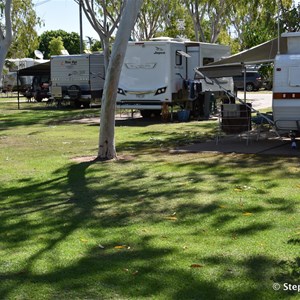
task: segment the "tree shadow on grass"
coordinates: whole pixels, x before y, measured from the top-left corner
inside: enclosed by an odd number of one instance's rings
[[[26,182],[26,186],[22,186],[2,191],[6,205],[1,217],[1,239],[5,241],[5,248],[19,252],[31,242],[37,241],[35,236],[40,235],[43,241],[41,245],[28,256],[18,260],[19,264],[1,272],[1,295],[5,298],[13,296],[17,286],[20,292],[32,286],[49,289],[48,298],[62,297],[75,298],[108,298],[139,299],[143,298],[182,299],[258,299],[272,295],[271,286],[266,286],[274,260],[268,256],[235,257],[231,254],[228,258],[208,253],[201,257],[205,267],[191,268],[191,264],[197,256],[197,250],[185,255],[175,242],[178,228],[188,222],[186,234],[191,235],[200,221],[214,228],[224,227],[224,234],[232,235],[252,236],[259,232],[270,230],[273,226],[266,220],[232,229],[226,227],[239,218],[244,218],[238,204],[221,214],[220,200],[204,202],[196,197],[201,194],[201,182],[210,168],[218,170],[214,175],[216,181],[226,180],[232,186],[241,185],[245,182],[251,186],[252,175],[247,174],[238,178],[231,178],[225,165],[226,160],[221,156],[213,162],[203,162],[197,166],[192,162],[174,162],[174,169],[180,170],[188,167],[193,171],[182,174],[179,179],[159,170],[147,187],[142,185],[149,174],[146,169],[131,169],[115,172],[124,166],[124,162],[106,163],[85,162],[70,165],[54,174],[57,178],[44,182]],[[94,242],[77,241],[86,244],[80,255],[75,254],[74,261],[66,265],[55,262],[55,256],[60,246],[67,243],[77,231],[83,228],[90,232],[96,232],[97,240],[100,245],[105,240],[104,248]],[[259,215],[278,209],[289,212],[294,211],[293,202],[269,200],[269,204],[251,204],[251,211]],[[151,228],[161,224],[173,228],[170,232],[173,236],[169,245],[164,244],[156,245],[159,233],[152,234]],[[42,272],[34,270],[39,261],[45,261],[53,259],[53,266]],[[174,209],[178,214],[178,221],[169,225],[164,218]],[[247,285],[234,287],[230,284],[232,279],[236,284],[240,275]],[[222,194],[223,190],[214,187],[208,192],[217,196]],[[138,223],[138,230],[145,228],[145,234],[137,234],[131,227]],[[190,179],[195,180],[196,185],[179,185]],[[245,168],[254,161],[244,161],[241,168]],[[38,288],[34,289],[32,299],[38,298]],[[186,204],[176,200],[181,198],[189,200]],[[222,273],[215,272],[215,268],[222,268]],[[174,189],[166,188],[171,181]],[[266,165],[261,164],[259,168],[266,170]],[[180,263],[176,263],[177,257]]]

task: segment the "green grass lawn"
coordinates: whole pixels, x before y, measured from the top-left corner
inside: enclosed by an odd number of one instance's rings
[[[8,103],[0,99],[0,198],[0,299],[279,299],[300,297],[300,292],[283,291],[284,283],[300,285],[300,213],[300,163],[299,158],[228,154],[170,154],[168,150],[190,142],[202,141],[214,136],[215,121],[179,123],[164,123],[159,121],[131,120],[116,121],[116,143],[119,160],[108,162],[79,161],[74,158],[97,155],[99,124],[78,122],[82,118],[89,118],[100,115],[98,109],[76,110],[46,108],[44,103],[22,104],[19,111],[14,103]],[[273,283],[281,284],[280,291],[273,291]]]

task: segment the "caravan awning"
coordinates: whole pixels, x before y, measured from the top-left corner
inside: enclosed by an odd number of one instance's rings
[[[38,64],[30,67],[18,70],[18,76],[32,76],[48,74],[50,75],[50,60],[49,62],[43,63]]]
[[[250,65],[273,61],[278,53],[278,38],[274,39],[238,53],[209,65],[215,65],[237,63],[244,63],[245,65],[249,64]],[[279,50],[281,54],[287,53],[287,38],[282,36],[279,40],[280,48]]]
[[[246,65],[252,65],[265,63],[274,61],[275,57],[279,53],[283,54],[287,53],[287,37],[280,37],[279,41],[277,38],[253,47],[223,59],[207,65],[206,66],[197,68],[203,74],[208,77],[220,77],[233,76],[238,75],[237,72],[239,72],[239,76]],[[279,43],[279,49],[277,48]]]

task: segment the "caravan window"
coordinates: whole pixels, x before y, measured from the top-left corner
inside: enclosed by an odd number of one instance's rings
[[[203,66],[204,66],[210,63],[214,62],[214,58],[208,57],[204,57],[203,60]]]
[[[182,56],[179,52],[177,49],[175,57],[176,63],[177,66],[182,65]]]

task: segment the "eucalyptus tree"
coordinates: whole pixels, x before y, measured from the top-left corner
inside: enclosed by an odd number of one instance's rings
[[[168,14],[172,9],[172,1],[168,0],[145,0],[141,9],[138,15],[138,18],[136,24],[134,33],[137,40],[148,40],[156,35],[160,31],[164,31],[165,25],[168,21]]]
[[[295,32],[300,31],[300,21],[299,23],[300,17],[300,4],[299,2],[296,6],[294,3],[290,10],[288,7],[287,9],[281,2],[280,26],[282,32],[286,31],[291,32]]]
[[[2,74],[3,69],[7,53],[12,41],[13,35],[12,30],[11,9],[12,4],[12,0],[8,0],[4,3],[0,2],[1,15],[0,34],[0,73]]]
[[[215,43],[218,39],[221,32],[226,29],[229,25],[229,12],[232,5],[232,1],[224,0],[181,0],[183,5],[185,6],[193,22],[194,29],[195,33],[195,37],[196,41],[208,42]]]
[[[231,16],[231,23],[235,30],[235,32],[241,46],[241,50],[243,50],[259,44],[276,37],[278,24],[278,12],[284,9],[289,10],[292,4],[292,0],[284,0],[280,1],[276,0],[255,0],[251,1],[245,0],[234,1],[232,5]]]
[[[148,40],[154,37],[163,35],[166,36],[176,37],[178,36],[193,37],[194,35],[190,29],[191,25],[189,16],[184,8],[178,0],[145,0],[138,16],[134,32],[134,37],[138,40]]]
[[[6,56],[14,58],[21,57],[19,58],[25,57],[32,53],[37,44],[38,38],[37,34],[34,28],[42,23],[38,17],[37,17],[31,0],[8,0],[4,1],[0,1],[0,72],[2,72]]]
[[[118,84],[122,66],[126,51],[128,42],[138,14],[140,10],[143,0],[128,0],[123,11],[122,16],[113,47],[106,76],[102,101],[101,106],[100,129],[98,153],[98,160],[107,160],[116,158],[115,137],[114,133],[115,127],[115,109]]]
[[[103,49],[105,69],[107,69],[110,55],[111,42],[114,35],[118,27],[120,20],[122,12],[127,1],[125,0],[77,0],[73,0],[81,6],[89,22],[96,32],[98,33],[101,43]]]
[[[34,9],[34,5],[32,0],[13,0],[11,13],[12,25],[13,38],[12,43],[9,50],[8,56],[12,58],[18,58],[27,57],[31,55],[38,45],[38,35],[35,28],[42,25],[42,21],[36,14]]]

